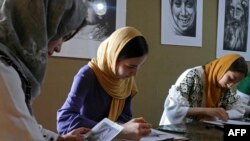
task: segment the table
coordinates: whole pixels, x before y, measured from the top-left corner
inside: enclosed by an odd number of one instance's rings
[[[214,125],[208,124],[201,122],[192,122],[190,123],[185,123],[186,131],[185,133],[174,133],[187,138],[188,138],[188,141],[223,141],[224,135],[223,129],[218,127]],[[180,141],[184,141],[182,140],[177,140]],[[167,132],[169,131],[164,131]],[[171,133],[170,131],[169,133]]]

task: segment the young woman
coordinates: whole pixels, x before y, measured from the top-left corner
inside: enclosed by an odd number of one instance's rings
[[[73,31],[75,31],[81,27],[81,23],[85,23],[86,5],[80,0],[49,0],[35,1],[23,0],[19,1],[13,0],[1,0],[0,5],[1,9],[0,13],[1,17],[0,24],[0,100],[1,105],[0,108],[1,113],[0,122],[0,139],[6,141],[22,140],[29,141],[83,141],[81,134],[89,130],[85,128],[80,128],[73,131],[69,134],[61,136],[53,132],[43,128],[38,123],[32,111],[32,104],[40,93],[40,89],[43,81],[47,66],[48,58],[54,51],[59,51],[57,46],[60,45],[61,39]],[[60,39],[55,45],[54,41],[58,40]]]
[[[239,118],[243,117],[244,109],[238,105],[238,99],[235,94],[236,93],[231,87],[238,82],[246,76],[248,70],[246,62],[244,58],[237,54],[228,54],[226,55],[214,60],[207,64],[203,66],[199,66],[189,69],[182,73],[175,83],[171,88],[165,102],[164,109],[163,113],[161,118],[160,125],[180,123],[185,121],[189,119],[194,120],[200,120],[204,119],[208,120],[212,120],[216,118],[225,121],[229,119],[235,118]]]
[[[78,127],[86,127],[91,128],[104,118],[107,117],[112,120],[121,124],[127,123],[123,125],[126,129],[130,128],[123,135],[137,139],[150,133],[150,125],[142,118],[132,120],[131,101],[138,91],[135,82],[134,77],[147,58],[148,54],[148,46],[146,40],[139,31],[132,27],[123,27],[112,33],[110,37],[103,41],[98,48],[97,57],[92,59],[88,64],[82,67],[76,75],[69,95],[62,107],[58,110],[57,117],[57,129],[60,134],[65,134]],[[131,126],[135,126],[133,128],[126,122],[131,123],[131,120],[136,122]]]

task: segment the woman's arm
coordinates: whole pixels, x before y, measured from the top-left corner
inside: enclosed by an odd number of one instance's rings
[[[142,117],[137,117],[139,118],[134,118],[129,121],[121,126],[125,127],[124,128],[118,135],[116,138],[119,139],[133,140],[136,141],[145,136],[147,136],[151,133],[151,129],[152,125],[146,122],[146,120]]]
[[[196,117],[201,120],[210,120],[219,119],[225,121],[227,121],[229,117],[228,116],[227,112],[222,108],[214,108],[198,107],[190,107],[187,113],[187,116],[192,116]]]
[[[81,68],[77,75],[74,78],[72,86],[69,94],[67,98],[62,107],[58,110],[57,115],[57,129],[60,135],[61,134],[65,134],[71,131],[76,128],[83,127],[92,128],[95,124],[96,126],[97,122],[85,116],[83,113],[85,110],[84,104],[87,102],[86,98],[89,94],[93,94],[94,93],[93,88],[96,88],[92,85],[96,85],[93,82],[93,77],[92,73],[88,73],[90,72],[87,66]]]
[[[5,141],[12,140],[21,140],[19,139],[28,140],[34,140],[45,141],[37,123],[35,119],[30,113],[25,102],[25,95],[23,91],[21,81],[19,76],[15,69],[13,67],[3,64],[1,60],[0,61],[0,101],[1,104],[0,109],[1,113],[0,118],[0,125],[6,128],[0,128],[0,139]],[[53,137],[57,139],[57,135]]]
[[[201,75],[202,73],[198,70],[202,70],[203,69],[201,67],[192,69],[189,69],[182,73],[175,83],[170,89],[164,105],[164,109],[162,117],[160,123],[160,125],[166,124],[170,124],[179,123],[183,122],[189,111],[190,106],[191,107],[199,107],[201,106],[202,94],[202,84]]]
[[[232,99],[234,100],[233,103],[225,102],[225,106],[227,110],[228,116],[229,114],[229,119],[236,119],[243,118],[244,115],[246,110],[245,108],[247,104],[246,102],[246,98],[244,94],[239,91],[235,92],[236,91],[229,91],[228,93],[229,97],[228,95],[227,99]]]
[[[161,118],[160,125],[173,124],[179,123],[183,122],[184,118],[185,118],[189,108],[189,104],[187,100],[187,99],[180,95],[180,93],[177,89],[176,86],[173,85],[170,89],[169,92],[169,94],[166,99],[164,105],[164,110]]]

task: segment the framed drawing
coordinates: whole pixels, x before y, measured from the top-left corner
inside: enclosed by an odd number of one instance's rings
[[[250,61],[250,50],[248,37],[250,37],[249,32],[249,0],[219,0],[218,26],[217,35],[217,48],[216,57],[219,57],[225,54],[232,53],[237,53],[241,55],[248,61]]]
[[[182,45],[188,46],[201,47],[202,45],[202,28],[203,0],[162,0],[161,25],[161,44]]]
[[[92,1],[86,1],[88,4],[87,23],[87,25],[82,28],[72,39],[68,41],[63,43],[60,53],[54,53],[53,56],[65,57],[82,58],[88,59],[92,58],[96,56],[96,53],[100,43],[104,40],[116,29],[120,27],[122,27],[126,25],[126,0],[94,0]],[[97,2],[100,1],[104,2],[104,10],[100,10],[98,11],[96,2]]]

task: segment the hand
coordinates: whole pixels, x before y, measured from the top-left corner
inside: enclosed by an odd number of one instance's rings
[[[83,139],[82,134],[84,134],[90,131],[90,129],[88,128],[81,127],[76,129],[75,129],[65,135],[59,136],[57,140],[58,141],[84,141],[84,137]]]
[[[152,125],[148,123],[143,119],[145,118],[140,117],[139,118],[135,118],[126,123],[122,125],[125,128],[122,131],[118,136],[118,138],[133,140],[138,140],[142,137],[147,136],[150,134]]]
[[[223,121],[227,121],[229,117],[227,112],[222,108],[207,108],[206,112],[205,110],[206,115],[207,116],[202,119],[212,119],[213,117],[213,120],[216,118]]]

